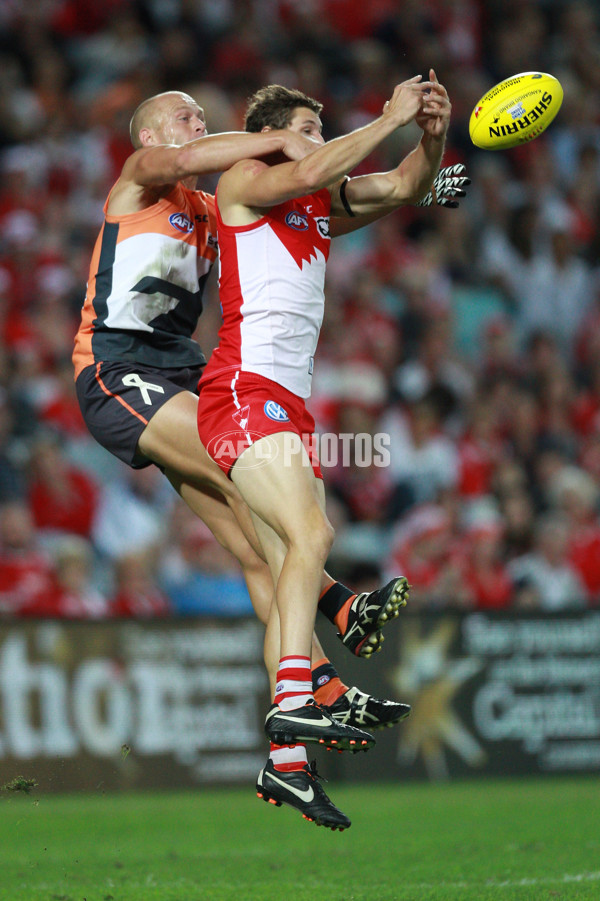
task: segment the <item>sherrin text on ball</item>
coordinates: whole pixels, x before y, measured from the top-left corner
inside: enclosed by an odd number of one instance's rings
[[[538,72],[525,72],[506,79],[492,87],[476,104],[470,117],[469,132],[472,141],[477,147],[488,150],[508,149],[531,141],[543,133],[557,115],[563,101],[563,90],[559,81],[550,74]]]

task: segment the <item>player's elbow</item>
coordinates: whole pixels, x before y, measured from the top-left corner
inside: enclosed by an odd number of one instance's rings
[[[181,154],[181,147],[162,145],[158,147],[145,148],[130,158],[129,175],[139,185],[150,185],[174,182],[188,174],[186,167],[188,163],[185,154]],[[126,174],[126,168],[122,171]]]

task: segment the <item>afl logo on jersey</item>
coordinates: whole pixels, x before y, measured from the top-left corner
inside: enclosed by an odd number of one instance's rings
[[[308,230],[308,217],[304,214],[294,211],[290,211],[285,218],[285,224],[297,230]]]
[[[177,212],[169,216],[169,222],[172,226],[180,231],[189,233],[193,231],[194,225],[188,216],[183,212]]]
[[[276,422],[289,422],[289,417],[284,408],[273,400],[270,400],[265,403],[264,408],[265,415],[272,420]]]

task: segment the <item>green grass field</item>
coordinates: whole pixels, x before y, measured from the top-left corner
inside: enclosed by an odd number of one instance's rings
[[[0,793],[0,898],[4,901],[263,901],[426,901],[430,899],[503,899],[600,899],[600,783],[599,779],[558,779],[371,786],[326,785],[328,792],[353,821],[353,827],[341,834],[313,826],[289,808],[276,808],[257,800],[251,790],[208,790],[161,794],[49,796]]]

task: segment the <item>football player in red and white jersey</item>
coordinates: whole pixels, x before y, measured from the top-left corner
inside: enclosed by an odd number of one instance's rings
[[[311,675],[311,643],[324,566],[333,542],[333,531],[326,515],[322,477],[312,441],[314,421],[306,409],[324,301],[324,278],[330,238],[329,215],[356,217],[382,215],[401,205],[419,202],[431,188],[441,163],[451,108],[447,94],[431,69],[429,83],[417,76],[397,86],[379,118],[353,133],[325,144],[321,135],[320,102],[276,84],[260,90],[251,99],[246,118],[246,130],[261,133],[282,127],[308,136],[321,146],[303,159],[274,164],[255,159],[238,162],[222,175],[216,193],[220,264],[220,297],[223,315],[218,344],[202,377],[198,414],[199,438],[225,474],[229,475],[254,514],[254,522],[272,572],[276,600],[269,623],[266,644],[280,648],[273,704],[266,717],[265,730],[271,741],[271,756],[258,777],[257,794],[265,800],[298,808],[305,817],[332,828],[347,828],[351,822],[325,795],[307,761],[305,741],[345,750],[367,749],[373,742],[368,734],[341,723],[314,702]],[[347,179],[348,173],[393,131],[415,120],[424,132],[418,145],[394,171]]]

